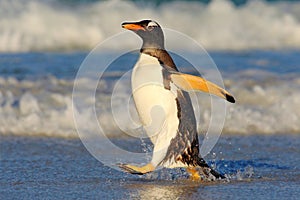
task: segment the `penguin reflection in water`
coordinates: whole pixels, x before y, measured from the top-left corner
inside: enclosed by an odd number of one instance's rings
[[[152,158],[151,162],[143,166],[136,166],[128,164],[121,164],[118,166],[125,171],[134,174],[144,174],[153,171],[158,167],[164,167],[168,168],[185,167],[190,174],[192,179],[197,180],[213,180],[225,178],[224,176],[211,168],[199,154],[199,144],[195,116],[188,91],[200,91],[207,92],[225,99],[231,103],[235,102],[233,96],[223,89],[212,83],[200,77],[179,72],[174,62],[169,54],[164,48],[164,37],[163,32],[160,26],[157,22],[150,20],[143,20],[139,22],[124,22],[121,27],[132,31],[142,38],[143,42],[140,52],[140,56],[133,70],[131,79],[134,102],[141,122],[146,132],[154,146]],[[157,112],[153,115],[156,106],[161,112]]]

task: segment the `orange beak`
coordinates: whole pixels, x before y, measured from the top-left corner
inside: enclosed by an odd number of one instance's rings
[[[124,22],[126,23],[122,23],[122,28],[123,28],[134,31],[142,30],[145,31],[144,27],[143,27],[140,25],[132,23],[128,23]]]

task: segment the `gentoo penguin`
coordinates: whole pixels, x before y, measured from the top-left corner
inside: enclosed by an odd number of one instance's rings
[[[176,167],[185,167],[191,175],[191,179],[210,180],[223,178],[225,177],[212,169],[199,154],[199,144],[195,116],[190,97],[188,91],[200,91],[207,92],[225,99],[231,103],[235,102],[233,96],[223,89],[212,83],[200,77],[179,72],[174,62],[169,54],[164,47],[164,34],[159,24],[152,20],[143,20],[138,22],[128,22],[122,23],[122,27],[132,31],[142,38],[143,43],[140,52],[140,56],[133,70],[131,80],[133,97],[140,120],[146,132],[154,146],[152,158],[151,162],[143,166],[137,166],[126,164],[121,164],[118,166],[125,171],[134,174],[144,174],[152,171],[159,167],[173,168]]]

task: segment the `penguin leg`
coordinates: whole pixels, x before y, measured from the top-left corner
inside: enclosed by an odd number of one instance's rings
[[[201,176],[199,174],[198,169],[197,171],[196,167],[190,167],[186,168],[187,171],[190,175],[190,179],[196,181],[201,180]]]
[[[118,166],[126,172],[133,174],[137,174],[141,175],[146,173],[151,172],[155,170],[155,166],[154,166],[150,163],[149,163],[145,165],[140,167],[138,166],[131,165],[127,164],[119,164]]]

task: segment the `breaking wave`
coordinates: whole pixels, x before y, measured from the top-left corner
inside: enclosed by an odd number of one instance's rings
[[[221,0],[215,0],[208,4],[190,1],[173,1],[157,5],[152,5],[119,0],[99,1],[92,1],[88,3],[79,3],[82,1],[65,1],[51,0],[47,1],[31,0],[27,1],[19,0],[0,0],[0,52],[9,52],[48,51],[73,51],[90,49],[110,36],[122,31],[120,25],[124,21],[130,21],[148,18],[156,20],[164,27],[179,31],[192,37],[207,49],[219,50],[262,49],[300,48],[300,2],[280,2],[272,3],[261,1],[248,1],[245,5],[235,6],[231,1]],[[182,45],[179,40],[178,46]]]
[[[81,125],[87,130],[93,132],[98,132],[98,125],[91,123],[94,110],[85,109],[94,103],[97,113],[98,121],[107,126],[107,130],[108,136],[115,136],[121,134],[120,128],[113,123],[114,119],[110,113],[110,99],[109,94],[105,92],[110,87],[110,81],[100,80],[101,90],[96,97],[96,102],[91,98],[87,97],[84,91],[78,94],[83,101],[82,107],[75,107],[72,110],[72,94],[73,80],[61,79],[51,76],[37,80],[20,80],[10,77],[4,78],[0,76],[0,114],[1,118],[0,123],[0,134],[27,135],[41,135],[65,137],[78,137],[74,123],[73,112],[79,112],[82,117]],[[273,75],[266,76],[261,80],[253,79],[253,74],[258,74],[263,72],[255,71],[245,71],[235,75],[240,78],[236,78],[232,79],[225,79],[225,85],[228,90],[233,93],[237,100],[236,104],[228,104],[225,127],[223,133],[238,134],[250,134],[299,133],[300,131],[300,81],[299,77],[288,77],[284,78]],[[199,128],[201,133],[205,133],[207,127],[210,119],[210,98],[205,94],[200,93],[198,98],[201,98]],[[120,94],[120,99],[115,101],[114,108],[121,116],[127,114],[122,112],[124,105],[122,98],[122,94]],[[136,128],[126,117],[122,117],[124,125],[128,130]],[[86,86],[85,91],[91,89],[87,86],[93,85],[93,80],[85,79],[77,80]],[[128,88],[123,90],[124,94],[130,92]]]

